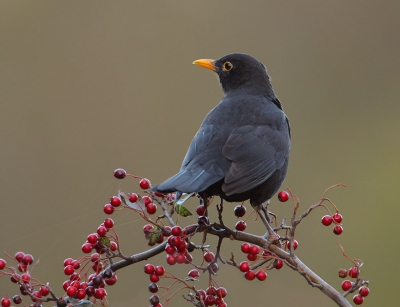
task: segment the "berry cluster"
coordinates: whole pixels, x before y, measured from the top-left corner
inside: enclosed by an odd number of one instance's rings
[[[163,266],[158,266],[156,267],[152,264],[146,264],[144,267],[144,272],[149,275],[150,275],[150,280],[151,282],[148,288],[151,293],[157,293],[159,289],[157,283],[160,279],[160,277],[164,275],[165,270]],[[158,295],[154,295],[150,297],[150,302],[152,306],[157,307],[162,307],[162,306],[159,302],[160,300]]]
[[[167,253],[166,260],[169,265],[173,265],[177,263],[180,264],[185,263],[187,264],[192,262],[193,258],[188,249],[189,248],[189,244],[185,233],[180,226],[175,226],[171,228],[171,232],[168,238],[168,242],[165,248],[165,252]]]
[[[212,306],[214,305],[218,307],[227,307],[227,305],[224,300],[227,294],[227,290],[223,287],[219,287],[209,286],[206,290],[202,290],[202,289],[198,290],[197,293],[196,297],[198,300],[200,299],[199,294],[206,307],[208,306]]]
[[[339,235],[343,232],[343,226],[339,224],[342,222],[343,218],[341,214],[337,212],[331,216],[330,215],[326,215],[322,217],[321,222],[324,226],[330,226],[333,221],[335,225],[333,229],[334,234]]]
[[[344,269],[340,269],[339,272],[339,277],[344,278],[348,276],[358,281],[359,276],[360,272],[359,266],[355,265],[354,265],[347,271]],[[360,305],[364,302],[364,297],[368,296],[370,292],[369,288],[366,286],[362,286],[358,289],[359,291],[360,292],[353,297],[353,301],[356,305]],[[341,285],[341,288],[345,291],[349,291],[350,289],[352,293],[356,288],[354,290],[354,287],[356,287],[357,282],[353,282],[349,280],[344,280]]]
[[[86,242],[82,246],[82,252],[87,253],[85,254],[91,253],[94,248],[98,254],[99,253],[102,254],[107,251],[115,252],[118,248],[118,244],[115,242],[116,238],[114,230],[113,231],[114,221],[110,218],[106,218],[102,224],[98,227],[96,233],[88,234]],[[109,234],[110,230],[112,230],[113,235]]]
[[[34,259],[32,255],[19,251],[13,257],[7,254],[10,258],[18,263],[17,269],[11,266],[8,266],[6,261],[4,259],[0,259],[0,276],[9,276],[12,283],[18,284],[19,286],[20,294],[23,296],[29,296],[30,300],[33,302],[33,306],[40,305],[46,298],[50,293],[50,288],[42,283],[36,279],[31,277],[29,270],[33,263]],[[11,299],[7,297],[3,297],[1,300],[1,307],[9,307],[11,304]],[[22,304],[22,297],[19,295],[14,295],[12,299],[14,304]]]

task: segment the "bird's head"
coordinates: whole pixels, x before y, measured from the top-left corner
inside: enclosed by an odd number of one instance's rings
[[[251,88],[253,92],[256,89],[268,93],[272,90],[269,76],[264,65],[260,61],[249,55],[241,53],[233,53],[224,56],[216,60],[206,59],[202,59],[194,61],[193,64],[212,70],[218,74],[220,82],[224,92],[226,93],[232,90],[242,88]]]

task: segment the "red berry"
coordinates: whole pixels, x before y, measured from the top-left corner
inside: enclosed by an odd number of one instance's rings
[[[66,291],[68,296],[72,297],[75,296],[76,292],[77,294],[77,288],[73,286],[69,286],[67,289],[67,291]]]
[[[120,168],[118,170],[117,168],[114,172],[114,177],[118,179],[122,179],[125,178],[126,174],[126,171]]]
[[[257,255],[255,255],[250,253],[247,255],[247,259],[250,261],[255,261],[257,259]]]
[[[106,204],[103,209],[103,212],[109,215],[111,215],[114,211],[114,207],[110,204]]]
[[[337,213],[335,213],[332,217],[332,218],[335,222],[336,223],[341,223],[343,218],[341,214]]]
[[[353,301],[356,305],[360,305],[362,304],[364,299],[362,295],[358,294],[353,297]]]
[[[340,225],[336,225],[333,229],[334,234],[339,235],[343,232],[343,227]]]
[[[0,258],[0,270],[3,270],[4,269],[6,265],[6,261],[5,260]]]
[[[47,286],[43,285],[42,285],[40,289],[40,292],[42,296],[47,296],[50,292],[49,288]]]
[[[19,262],[21,262],[23,258],[25,255],[26,254],[20,251],[15,254],[15,259]]]
[[[211,286],[206,289],[206,294],[209,295],[214,295],[212,296],[216,295],[216,288],[213,286]]]
[[[196,213],[200,216],[204,216],[205,212],[205,206],[203,205],[199,205],[196,210]]]
[[[92,286],[88,286],[85,290],[86,293],[89,297],[94,296],[95,290],[96,289]]]
[[[172,235],[176,236],[180,236],[182,232],[182,230],[180,226],[175,226],[173,227],[172,227],[171,231]]]
[[[29,265],[33,263],[34,259],[32,255],[31,254],[27,254],[23,257],[22,262],[25,263],[27,265]]]
[[[62,286],[64,290],[65,292],[69,286],[70,286],[71,282],[70,280],[66,280],[63,284],[63,286]]]
[[[118,248],[118,246],[116,242],[112,241],[110,243],[110,250],[112,251],[116,251]]]
[[[78,289],[76,296],[76,298],[80,300],[84,298],[85,298],[86,294],[86,293],[85,289]]]
[[[90,253],[93,249],[93,247],[91,243],[87,242],[83,244],[81,248],[82,252],[85,253]]]
[[[179,245],[178,247],[177,245],[177,250],[181,252],[185,252],[186,251],[188,247],[188,243],[186,241],[182,240]]]
[[[243,217],[245,215],[246,211],[246,210],[245,206],[241,205],[239,205],[234,208],[234,213],[236,217]]]
[[[215,256],[214,253],[213,253],[209,251],[207,251],[204,255],[204,259],[206,262],[210,262],[214,260]]]
[[[368,296],[368,295],[370,292],[369,288],[365,286],[361,286],[363,287],[360,287],[359,292],[360,295],[364,297]]]
[[[147,205],[146,208],[146,209],[149,214],[153,214],[155,213],[157,209],[157,205],[153,203],[151,203]]]
[[[254,255],[257,255],[260,251],[260,247],[256,245],[252,245],[250,248],[250,251],[249,252]]]
[[[357,278],[359,276],[359,272],[360,272],[358,267],[356,266],[352,266],[354,267],[351,267],[348,271],[349,276],[352,278]]]
[[[289,198],[289,193],[285,191],[282,191],[278,193],[278,197],[279,201],[284,202],[286,202]]]
[[[199,278],[200,274],[198,270],[196,269],[191,269],[193,270],[189,271],[188,276],[189,276],[196,279]]]
[[[245,221],[241,220],[240,220],[236,223],[235,228],[236,230],[240,231],[244,231],[246,229],[247,225]]]
[[[21,272],[26,272],[27,270],[27,265],[25,263],[21,262],[18,264],[18,270]]]
[[[192,262],[193,260],[193,258],[191,254],[189,253],[188,252],[185,256],[186,260],[185,258],[185,264],[188,264]],[[211,266],[211,268],[214,272],[218,271],[218,265],[219,264],[215,263]],[[215,271],[215,267],[216,265],[217,269]]]
[[[175,257],[177,263],[181,264],[185,262],[186,260],[186,256],[182,253],[178,253]]]
[[[65,275],[69,275],[68,276],[73,274],[74,273],[74,269],[72,265],[69,265],[65,267],[64,270]]]
[[[26,273],[25,273],[21,275],[21,280],[25,283],[29,283],[29,282],[31,278],[30,274]]]
[[[226,297],[227,293],[227,291],[224,287],[220,287],[216,289],[216,294],[219,298],[223,298]]]
[[[170,265],[174,265],[176,262],[175,256],[171,254],[168,254],[166,258],[167,259],[167,263]]]
[[[239,266],[239,270],[243,272],[246,272],[250,270],[250,266],[247,261],[244,261],[240,263]]]
[[[139,185],[143,190],[147,190],[150,186],[151,184],[149,180],[145,178],[144,178],[140,180]]]
[[[298,244],[297,240],[293,240],[293,249],[296,250],[298,246]],[[287,246],[290,251],[290,245],[291,247],[290,242],[290,241],[287,241]]]
[[[100,299],[104,298],[107,294],[105,289],[103,288],[98,288],[94,290],[94,297],[98,299]]]
[[[154,229],[154,226],[150,224],[146,224],[143,228],[143,232],[146,234],[147,234],[152,230]]]
[[[152,199],[148,196],[143,196],[142,199],[146,207],[147,207],[148,204],[152,203]]]
[[[198,295],[199,293],[202,298],[204,302],[205,299],[206,297],[206,292],[203,290],[198,290],[197,293],[198,291]]]
[[[254,272],[252,270],[248,270],[245,274],[246,275],[244,275],[247,280],[254,280],[256,276]]]
[[[170,236],[168,239],[168,243],[172,246],[178,247],[181,243],[181,238],[178,236]]]
[[[279,259],[275,261],[275,268],[279,270],[280,269],[282,268],[284,263],[283,262],[283,261]]]
[[[266,275],[265,271],[260,270],[256,272],[256,276],[258,280],[263,281],[267,278],[267,273]]]
[[[110,218],[106,218],[104,221],[104,226],[108,229],[112,228],[114,225],[114,221]]]
[[[11,300],[7,297],[3,297],[1,300],[1,306],[4,307],[9,307],[11,304]]]
[[[331,216],[330,215],[326,215],[322,217],[321,222],[324,226],[328,226],[331,225],[332,221],[333,221]]]
[[[154,283],[158,282],[160,280],[159,276],[153,273],[153,274],[150,275],[150,281]]]
[[[245,242],[245,244],[244,242],[241,246],[241,251],[244,253],[249,253],[250,251],[250,246],[251,248],[250,244]]]
[[[99,226],[97,229],[97,233],[100,237],[104,237],[106,234],[108,230],[107,229],[105,226]]]
[[[121,200],[118,196],[114,196],[110,199],[110,203],[113,207],[117,207],[121,205]]]
[[[97,243],[98,237],[99,237],[97,233],[93,233],[89,235],[88,234],[87,241],[92,244],[93,244]],[[65,263],[64,261],[64,265],[65,267]],[[70,258],[69,258],[69,259],[73,260]]]
[[[352,289],[353,284],[352,282],[348,280],[344,280],[341,285],[341,287],[344,291],[348,291],[351,287]]]
[[[169,244],[167,244],[165,248],[166,253],[171,255],[175,253],[176,252],[176,248],[172,246]]]
[[[154,273],[155,272],[155,268],[154,265],[150,264],[146,264],[144,267],[144,271],[146,274],[150,274],[149,275]]]
[[[211,306],[215,304],[215,299],[214,295],[207,295],[204,301],[205,306]]]
[[[164,232],[164,236],[168,237],[172,234],[170,233],[172,229],[170,226],[166,226],[164,227],[166,232]]]
[[[155,269],[155,274],[159,276],[165,275],[164,274],[165,271],[163,266],[157,266]]]
[[[131,195],[130,193],[129,200],[129,201],[133,203],[137,201],[138,199],[138,195],[136,193],[132,193]]]
[[[101,256],[97,253],[93,253],[91,256],[91,262],[95,262],[99,261],[100,257]]]
[[[148,290],[152,293],[154,293],[158,292],[158,285],[155,283],[151,283],[148,288],[150,289]]]

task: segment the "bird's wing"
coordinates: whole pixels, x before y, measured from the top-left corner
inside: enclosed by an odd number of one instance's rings
[[[275,127],[269,125],[257,126],[243,126],[233,130],[222,150],[223,155],[232,161],[230,167],[226,174],[222,189],[228,195],[245,192],[259,185],[270,177],[276,170],[281,168],[289,154],[290,148],[290,137],[287,124]]]
[[[204,191],[208,187],[214,183],[222,179],[228,169],[230,164],[229,160],[221,155],[221,148],[225,141],[226,140],[220,140],[220,134],[217,133],[217,129],[212,125],[203,125],[196,134],[190,145],[182,164],[180,172],[165,181],[154,188],[154,190],[162,192],[168,192],[179,191],[187,193]],[[220,157],[220,161],[216,160],[216,157]]]

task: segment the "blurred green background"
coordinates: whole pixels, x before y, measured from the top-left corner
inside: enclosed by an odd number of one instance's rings
[[[399,156],[400,46],[400,1],[290,1],[0,1],[1,178],[0,250],[13,254],[20,249],[42,260],[33,274],[43,282],[49,281],[57,294],[62,293],[61,285],[65,278],[62,263],[65,258],[82,256],[80,248],[89,233],[93,232],[105,217],[101,207],[120,189],[126,192],[140,192],[135,179],[116,180],[112,175],[113,170],[120,167],[158,183],[178,170],[190,142],[206,113],[219,102],[222,93],[215,74],[190,64],[198,58],[217,58],[231,52],[244,52],[253,55],[267,66],[276,92],[291,122],[293,139],[289,172],[284,184],[300,197],[302,210],[317,202],[326,187],[341,182],[348,184],[348,188],[338,188],[328,193],[343,215],[344,233],[338,237],[333,235],[331,227],[323,227],[319,220],[325,213],[322,209],[312,213],[297,229],[298,256],[324,279],[339,289],[341,281],[337,276],[338,269],[351,267],[335,242],[341,242],[350,257],[362,259],[365,263],[360,274],[370,281],[371,295],[364,301],[364,306],[396,306],[400,270],[399,257],[398,220],[400,211],[397,196],[400,168]],[[266,282],[246,281],[241,273],[230,267],[222,266],[217,282],[228,289],[227,304],[232,307],[253,304],[265,306],[335,306],[319,290],[310,287],[302,277],[286,267],[279,271],[271,271]],[[147,306],[149,296],[147,278],[140,264],[119,271],[117,285],[107,289],[111,306]],[[133,213],[124,211],[113,215],[124,252],[129,255],[144,250],[146,245],[141,229],[145,223]],[[275,197],[270,208],[281,218],[291,216],[291,203],[280,204]],[[17,294],[17,289],[6,277],[0,280],[0,296]],[[238,243],[226,242],[223,258],[229,258],[232,250],[238,259],[243,260]],[[249,219],[248,230],[261,234],[263,227]],[[184,265],[170,268],[182,278],[190,268]],[[170,306],[191,306],[178,295],[171,301]],[[233,227],[236,221],[226,205],[225,221]],[[156,264],[166,264],[162,255],[150,261]],[[196,217],[181,221],[182,225],[195,222]],[[206,287],[205,278],[199,286]],[[201,255],[194,253],[195,261]]]

